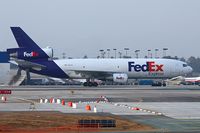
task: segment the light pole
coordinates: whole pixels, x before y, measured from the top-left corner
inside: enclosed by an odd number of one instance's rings
[[[126,52],[125,56],[126,54],[126,58],[128,56],[128,52],[129,48],[124,48],[124,49]]]
[[[150,48],[148,51],[148,58],[151,58],[152,56]]]
[[[169,49],[167,48],[163,48],[163,58],[166,57],[166,51]]]
[[[135,50],[136,58],[140,57],[139,56],[139,54],[140,50]]]
[[[109,59],[110,57],[110,49],[107,49],[107,55]]]
[[[102,55],[104,55],[101,57],[105,58],[105,56],[106,52],[104,51]]]
[[[118,52],[119,54],[119,58],[122,58],[122,52]]]
[[[115,51],[115,60],[116,58],[116,50],[118,49],[114,48],[113,50]]]
[[[157,53],[159,50],[160,49],[155,49],[155,58],[158,58]]]
[[[105,51],[102,49],[100,51],[99,49],[101,56],[101,58],[104,58],[103,52]]]
[[[64,60],[66,57],[66,53],[64,52],[62,54]]]

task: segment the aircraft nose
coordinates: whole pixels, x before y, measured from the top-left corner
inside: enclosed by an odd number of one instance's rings
[[[193,70],[193,68],[189,66],[188,67],[188,73],[191,73]]]

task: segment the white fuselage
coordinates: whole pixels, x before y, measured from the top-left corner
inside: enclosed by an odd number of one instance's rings
[[[177,60],[167,59],[136,59],[132,58],[134,59],[69,59],[55,60],[54,62],[71,78],[88,78],[85,75],[97,73],[107,73],[111,74],[118,73],[126,73],[128,76],[128,78],[169,78],[190,73],[192,70],[192,68],[186,65],[186,63]],[[106,75],[104,76],[107,78],[112,78],[110,77],[106,77]],[[95,77],[93,78],[97,78],[99,77]]]
[[[7,49],[8,54],[9,52],[10,57],[14,58],[14,63],[21,67],[23,69],[27,71],[27,78],[29,70],[31,72],[58,78],[88,79],[114,79],[114,81],[126,82],[126,79],[131,78],[167,78],[174,77],[186,74],[191,72],[192,68],[185,63],[177,60],[165,59],[105,59],[74,59],[52,60],[53,54],[53,48],[49,47],[42,49],[19,27],[11,27],[14,36],[20,48],[15,48]]]

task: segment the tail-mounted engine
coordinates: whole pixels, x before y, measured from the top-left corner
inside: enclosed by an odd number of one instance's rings
[[[53,49],[51,47],[47,47],[39,50],[32,50],[25,48],[15,48],[7,49],[7,51],[11,59],[14,58],[27,60],[25,59],[44,59],[53,58]]]

